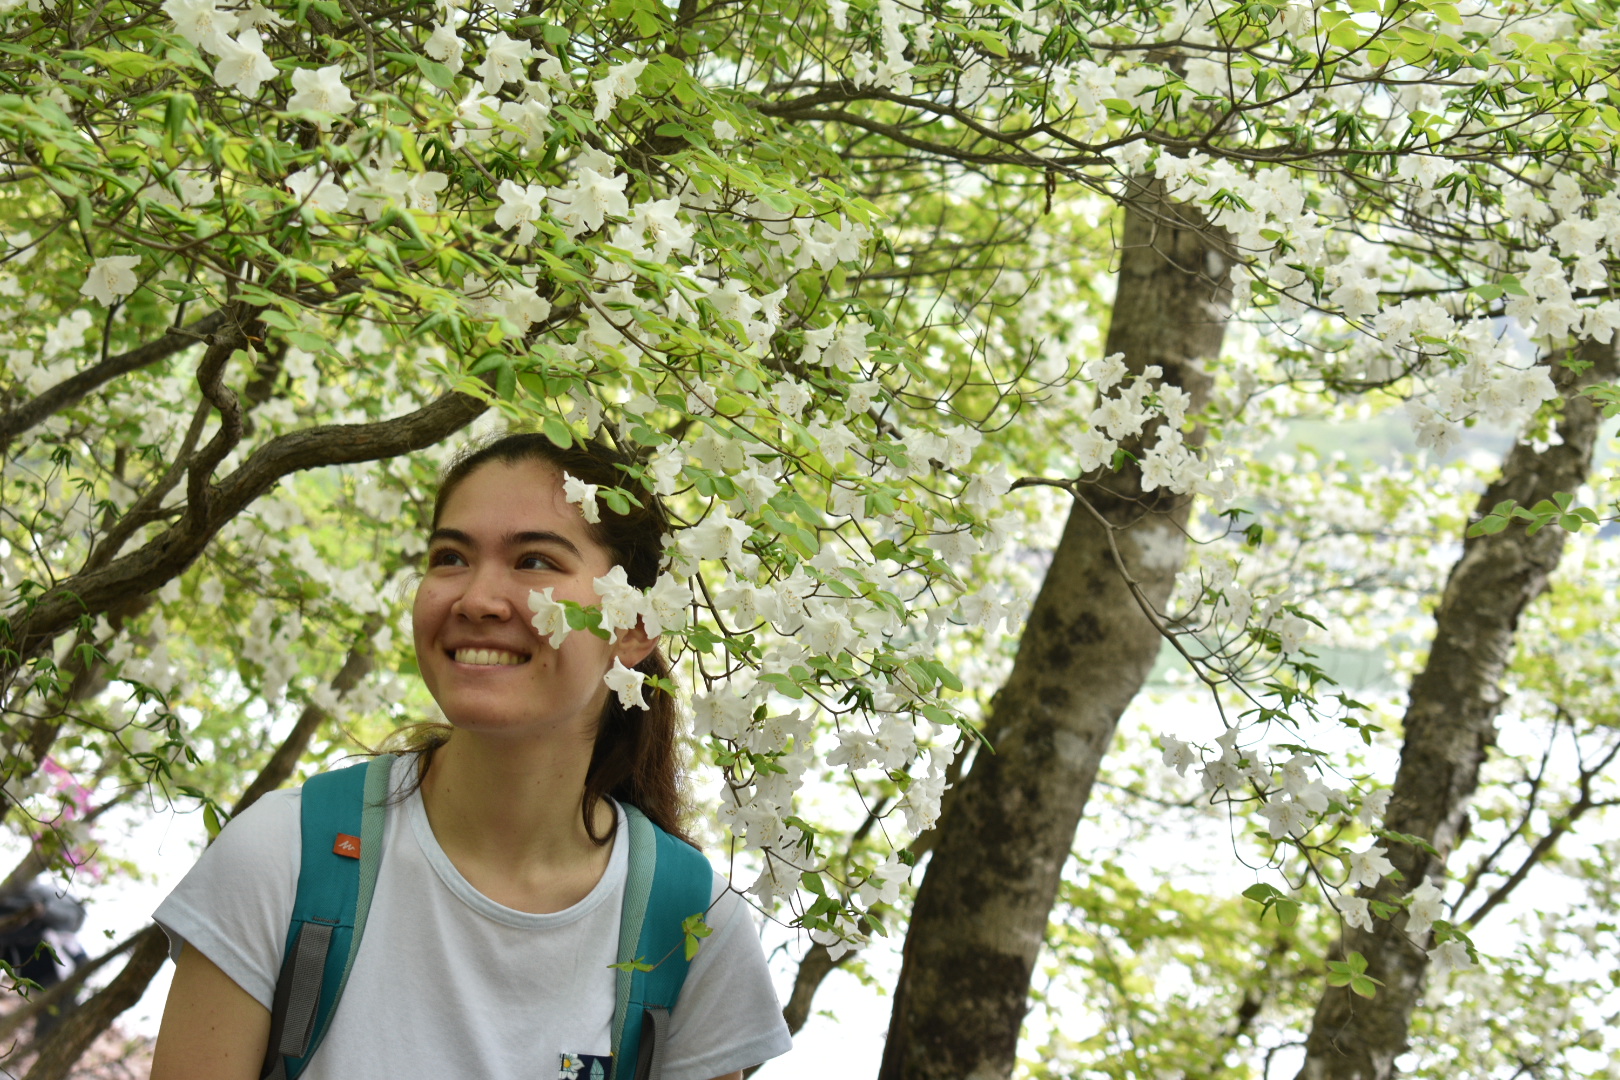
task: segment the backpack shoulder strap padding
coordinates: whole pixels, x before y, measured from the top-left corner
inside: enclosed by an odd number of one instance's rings
[[[361,942],[383,851],[391,755],[382,755],[365,763],[313,777],[303,786],[301,801],[301,855],[299,879],[272,1010],[271,1034],[261,1075],[266,1080],[293,1080],[298,1077],[326,1034]],[[358,858],[337,853],[339,836],[360,838]]]
[[[621,917],[618,963],[652,964],[650,971],[618,969],[616,984],[616,1004],[611,1037],[615,1080],[634,1080],[642,1075],[642,1059],[655,1063],[662,1057],[659,1035],[665,1034],[660,1020],[675,1004],[688,971],[683,923],[688,917],[708,911],[714,874],[702,852],[658,828],[635,807],[624,803],[629,830],[629,865]],[[647,1053],[642,1053],[643,1031],[649,1035]]]

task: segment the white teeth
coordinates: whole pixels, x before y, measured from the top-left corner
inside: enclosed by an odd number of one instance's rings
[[[523,664],[528,657],[517,654],[498,650],[482,649],[460,649],[453,654],[456,661],[466,664],[488,666],[513,666]]]

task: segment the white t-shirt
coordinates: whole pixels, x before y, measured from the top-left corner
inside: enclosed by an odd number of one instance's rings
[[[418,791],[389,809],[380,874],[361,947],[325,1040],[303,1074],[304,1080],[434,1080],[457,1075],[489,1080],[553,1080],[567,1057],[608,1055],[615,988],[616,945],[628,862],[623,811],[606,873],[584,900],[561,912],[536,915],[501,906],[476,891],[455,868],[433,835]],[[193,945],[267,1009],[271,1006],[296,890],[300,859],[300,790],[272,792],[231,822],[155,913],[177,957],[183,942]],[[713,930],[694,958],[671,1018],[663,1080],[709,1080],[782,1054],[792,1047],[748,908],[717,874],[707,921]],[[408,778],[414,759],[402,755],[391,776],[396,787]]]

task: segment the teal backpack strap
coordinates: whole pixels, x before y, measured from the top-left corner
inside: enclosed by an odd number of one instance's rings
[[[296,1080],[327,1032],[361,942],[383,850],[391,755],[383,755],[361,764],[313,777],[303,786],[301,801],[301,862],[297,891],[272,1009],[271,1033],[260,1080]]]
[[[658,828],[634,806],[624,804],[629,827],[629,866],[622,911],[618,963],[638,962],[653,965],[650,971],[618,969],[616,1006],[612,1027],[613,1080],[657,1080],[667,1034],[668,1014],[675,1004],[689,968],[685,953],[684,919],[708,911],[714,875],[703,853]]]

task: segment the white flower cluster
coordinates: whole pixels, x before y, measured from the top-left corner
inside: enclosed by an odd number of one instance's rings
[[[644,591],[629,584],[623,567],[615,566],[604,576],[594,579],[594,589],[600,601],[600,628],[616,642],[619,631],[635,628],[639,622],[650,637],[656,637],[668,630],[677,630],[685,626],[693,598],[691,587],[669,574],[662,574],[652,587]],[[531,622],[537,633],[548,640],[552,648],[560,648],[572,630],[564,604],[553,599],[553,588],[531,591],[528,603],[533,614]]]
[[[1221,499],[1230,497],[1232,486],[1230,466],[1217,467],[1185,444],[1183,431],[1191,398],[1181,387],[1154,381],[1162,378],[1163,370],[1157,365],[1147,365],[1139,375],[1128,372],[1122,353],[1087,362],[1081,374],[1096,387],[1099,397],[1096,406],[1085,419],[1084,426],[1075,428],[1070,445],[1082,476],[1100,468],[1108,469],[1122,442],[1140,435],[1154,420],[1162,420],[1156,441],[1140,459],[1143,490],[1151,492],[1161,487],[1178,494],[1192,492]]]
[[[1291,586],[1286,586],[1261,599],[1237,579],[1237,565],[1229,561],[1218,561],[1209,570],[1204,593],[1212,602],[1216,616],[1239,628],[1250,627],[1270,630],[1278,636],[1281,654],[1291,655],[1303,648],[1311,629],[1311,622],[1292,609],[1294,592]]]
[[[1198,767],[1205,790],[1227,794],[1246,783],[1262,794],[1256,809],[1273,840],[1303,840],[1317,825],[1342,823],[1349,808],[1355,806],[1354,819],[1365,829],[1375,829],[1383,819],[1392,792],[1379,788],[1356,797],[1346,790],[1327,786],[1319,776],[1319,758],[1291,750],[1288,757],[1275,764],[1263,761],[1260,752],[1238,747],[1239,730],[1227,729],[1216,740],[1220,753],[1212,760],[1197,746],[1162,733],[1159,738],[1163,764],[1185,777],[1188,767]],[[1371,900],[1354,892],[1374,889],[1395,870],[1384,845],[1373,841],[1362,850],[1342,852],[1345,878],[1332,902],[1347,925],[1366,931],[1374,929]],[[1420,947],[1444,912],[1443,890],[1425,879],[1406,897],[1406,932]],[[1448,938],[1429,952],[1440,971],[1463,970],[1472,965],[1465,943]]]
[[[856,49],[849,56],[849,78],[859,87],[873,86],[890,89],[901,95],[910,95],[913,91],[913,64],[905,58],[907,51],[914,47],[920,54],[928,49],[934,29],[922,10],[890,0],[879,0],[877,6],[882,52],[880,58]],[[835,14],[835,24],[842,20]]]

